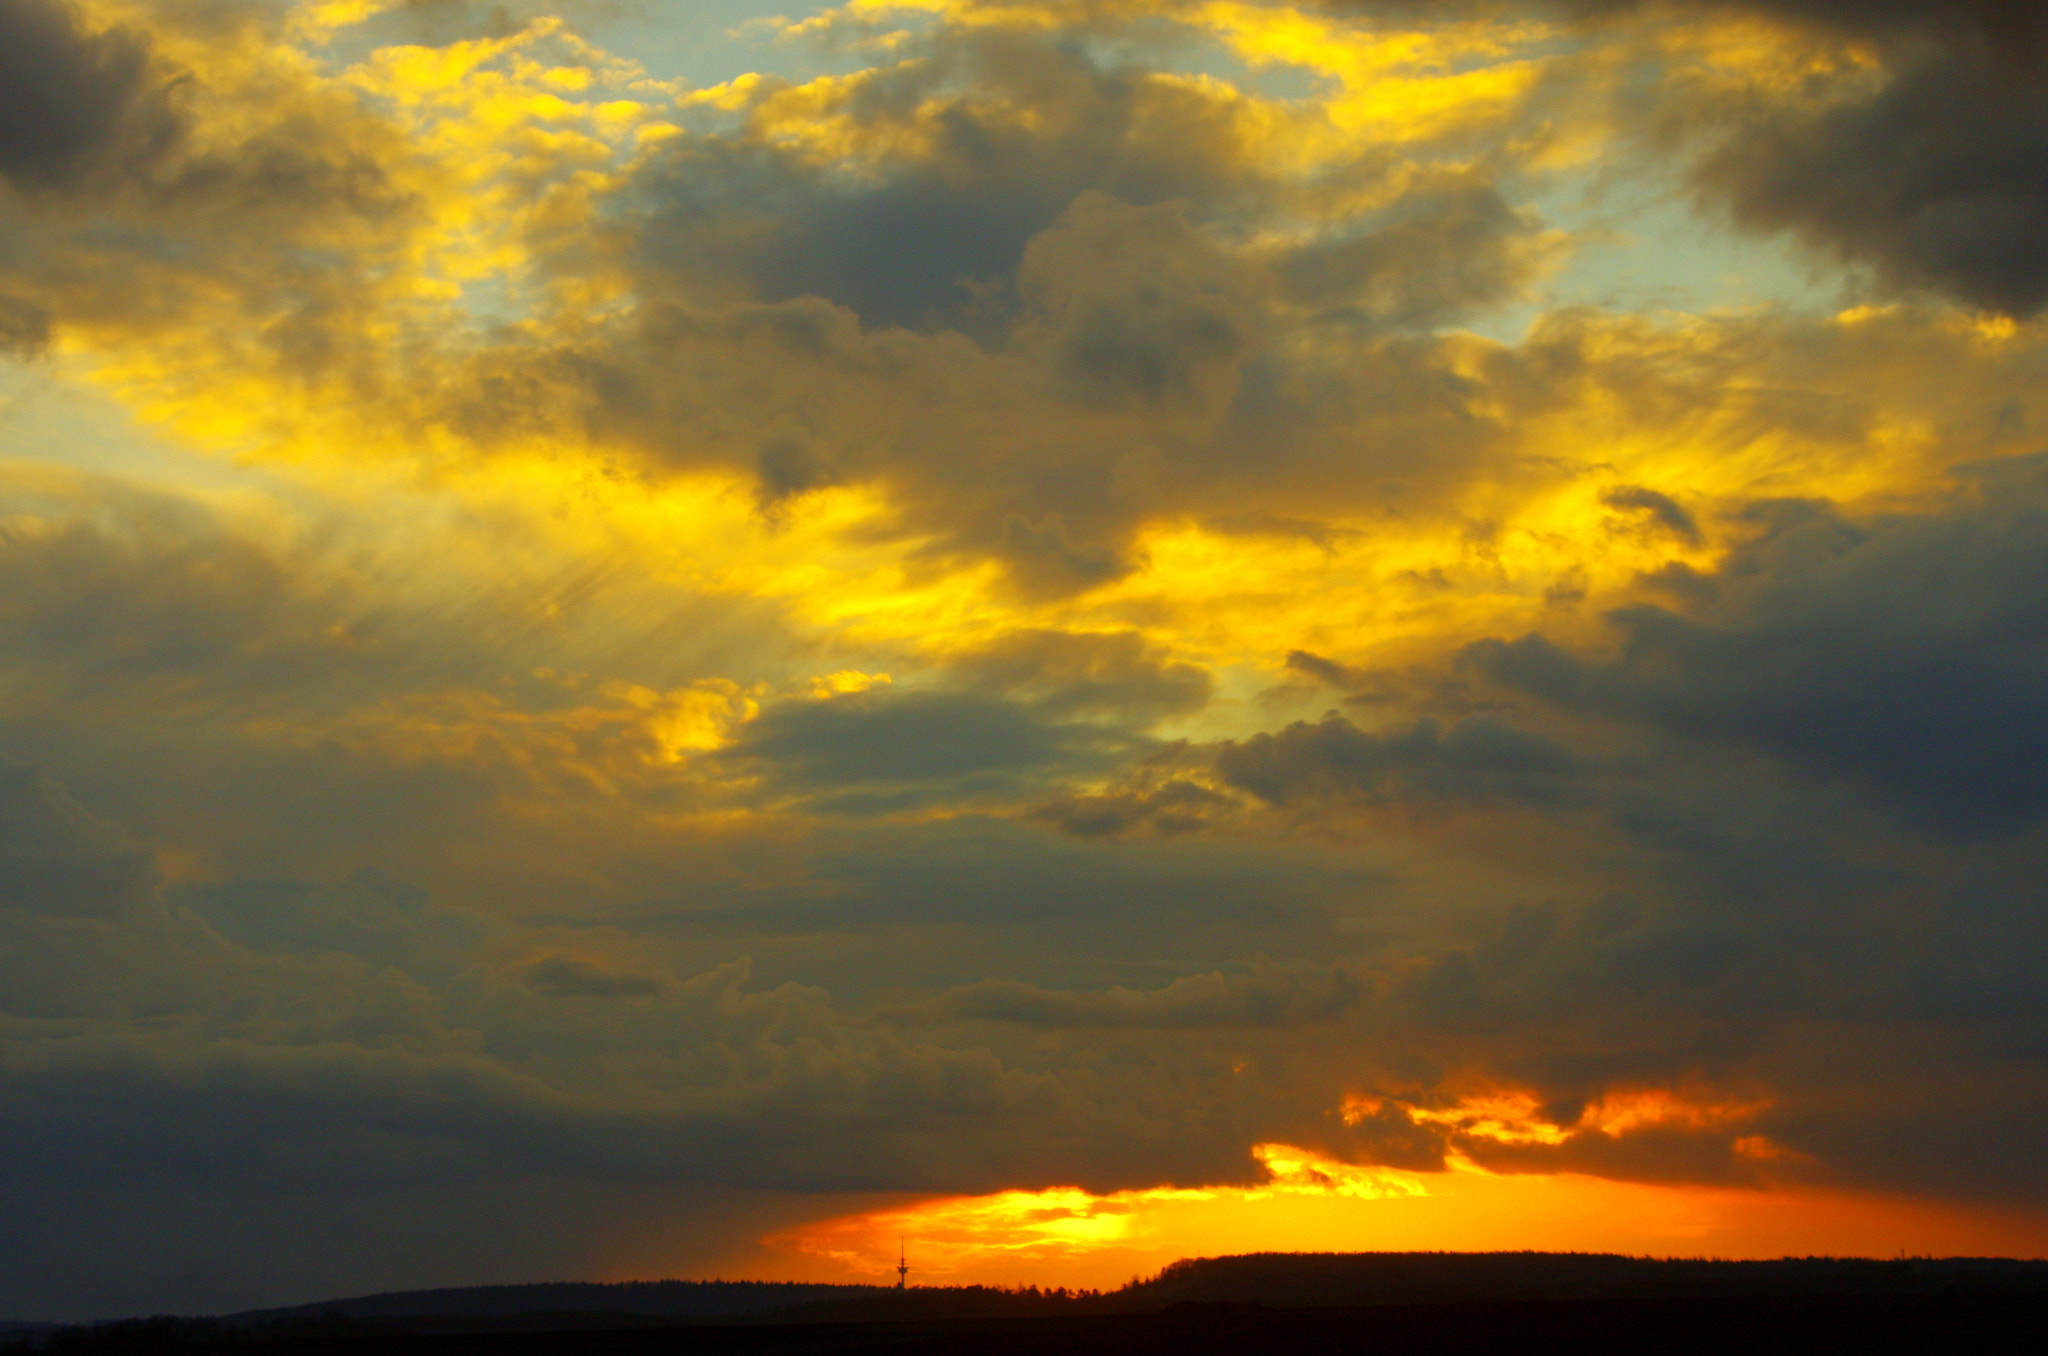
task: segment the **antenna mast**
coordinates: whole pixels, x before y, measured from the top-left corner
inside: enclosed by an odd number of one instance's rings
[[[899,1262],[896,1269],[899,1277],[897,1289],[902,1291],[907,1289],[907,1274],[909,1270],[907,1263],[907,1255],[905,1251],[903,1238],[899,1236]]]

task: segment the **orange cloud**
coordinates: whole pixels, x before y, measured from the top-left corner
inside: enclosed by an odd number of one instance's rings
[[[1706,1132],[1741,1125],[1770,1108],[1770,1099],[1740,1100],[1707,1093],[1655,1089],[1611,1090],[1584,1107],[1577,1119],[1565,1125],[1544,1118],[1537,1095],[1521,1090],[1492,1091],[1464,1096],[1446,1108],[1431,1108],[1362,1095],[1346,1099],[1341,1112],[1347,1124],[1354,1124],[1391,1104],[1399,1107],[1415,1123],[1442,1126],[1459,1134],[1509,1145],[1561,1145],[1574,1134],[1593,1132],[1615,1138],[1652,1127]],[[1743,1140],[1753,1146],[1770,1143],[1759,1135]],[[1751,1153],[1755,1157],[1774,1157],[1783,1151]]]

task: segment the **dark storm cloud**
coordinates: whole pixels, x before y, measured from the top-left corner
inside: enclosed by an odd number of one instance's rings
[[[1022,628],[1007,632],[1000,640],[954,660],[954,667],[979,690],[1004,692],[1029,701],[1033,709],[1049,717],[1104,716],[1144,721],[1198,710],[1209,701],[1214,683],[1207,669],[1171,659],[1136,633],[1080,633]]]
[[[1176,966],[1204,967],[1195,957],[1242,954],[1244,947],[1269,944],[1291,955],[1327,946],[1334,915],[1383,900],[1389,889],[1382,872],[1350,860],[1309,851],[1275,852],[1260,842],[1194,840],[1116,843],[1058,836],[1029,821],[963,814],[930,823],[831,824],[812,846],[804,885],[720,895],[729,903],[715,916],[725,927],[803,933],[897,922],[978,929],[1006,937],[1011,929],[1052,928],[1059,942],[1020,950],[1008,939],[989,957],[990,968],[1049,987],[1071,983],[1077,939],[1087,937],[1090,957],[1139,957],[1149,967],[1165,952]],[[650,914],[647,926],[694,924],[709,912],[690,909]],[[922,956],[874,957],[875,967],[924,962]],[[894,982],[922,983],[910,972]]]
[[[224,532],[205,513],[171,499],[137,494],[109,485],[79,486],[55,496],[41,531],[0,530],[0,629],[9,653],[0,666],[39,676],[78,695],[181,685],[199,675],[272,686],[304,677],[344,656],[346,649],[320,633],[338,622],[313,600],[294,599],[280,562],[251,543]],[[28,508],[39,496],[30,491],[16,495],[15,503]],[[94,487],[106,495],[94,513],[87,508]]]
[[[160,878],[150,852],[124,841],[119,833],[81,808],[38,768],[0,757],[0,910],[63,917],[113,918],[132,912],[153,896]]]
[[[669,987],[664,977],[650,974],[616,971],[580,957],[551,955],[528,966],[525,972],[528,982],[541,991],[558,997],[610,999],[659,997]]]
[[[1743,10],[1809,22],[1850,33],[1884,35],[1917,32],[1950,37],[1968,37],[2020,57],[2037,53],[2048,24],[2048,8],[2038,0],[1873,0],[1848,6],[1824,0],[1680,0],[1697,7]],[[1579,9],[1593,11],[1628,7],[1634,0],[1567,0]]]
[[[482,916],[435,907],[424,890],[372,868],[360,868],[340,882],[246,879],[179,888],[173,897],[229,940],[257,952],[288,955],[346,955],[421,977],[444,979],[475,963],[475,952],[505,930]]]
[[[1100,67],[1078,48],[990,33],[951,35],[928,59],[868,77],[847,113],[858,136],[915,132],[918,154],[891,156],[866,177],[831,177],[781,151],[722,138],[692,139],[642,176],[632,192],[644,211],[647,259],[709,288],[724,274],[745,279],[754,298],[774,302],[815,295],[851,308],[868,327],[951,325],[986,334],[1015,307],[1014,277],[1026,243],[1089,187],[1140,205],[1181,197],[1212,203],[1244,187],[1248,168],[1231,163],[1236,132],[1207,99],[1149,81],[1142,70]],[[1037,112],[1028,123],[1017,119],[1013,101]],[[925,104],[936,97],[945,105],[935,118]],[[956,93],[963,81],[974,82],[974,96]]]
[[[777,788],[815,793],[856,792],[844,805],[882,805],[861,791],[887,796],[1016,791],[1126,758],[1143,743],[1134,732],[1162,718],[1200,708],[1209,698],[1212,683],[1206,670],[1167,658],[1135,633],[1087,634],[1019,628],[990,644],[951,659],[951,669],[964,688],[899,692],[886,685],[823,700],[792,700],[771,706],[741,730],[733,746],[719,756],[737,765],[764,768]]]
[[[40,306],[0,293],[0,355],[30,357],[40,353],[48,343],[50,332],[50,319],[47,310]]]
[[[1503,14],[1533,9],[1575,17],[1600,17],[1662,8],[1680,13],[1713,11],[1757,14],[1863,36],[1889,36],[1917,33],[1951,38],[1965,36],[2023,54],[2036,49],[2048,24],[2048,8],[2038,0],[1869,0],[1865,3],[1839,4],[1829,0],[1536,0],[1531,4],[1516,4],[1509,0],[1324,0],[1324,9],[1465,17],[1477,14]]]
[[[1512,911],[1496,935],[1433,960],[1398,998],[1435,1028],[1481,1038],[1497,1077],[1539,1090],[1557,1124],[1569,1125],[1609,1087],[1681,1087],[1689,1078],[1733,1088],[1770,1089],[1733,1129],[1665,1144],[1584,1133],[1562,1149],[1600,1172],[1652,1181],[1668,1175],[1710,1180],[1747,1177],[1759,1166],[1728,1154],[1736,1137],[1760,1132],[1812,1162],[1772,1162],[1769,1171],[1843,1182],[1897,1182],[1984,1199],[2041,1199],[2048,1181],[2008,1128],[2038,1116],[2037,1080],[2021,1072],[2048,1052],[2048,1010],[2021,977],[2048,959],[2038,883],[2021,889],[2031,904],[1997,896],[1982,863],[1945,879],[1942,871],[1882,888],[1863,887],[1829,905],[1789,895],[1771,911],[1747,911],[1735,895],[1716,905],[1616,900],[1582,909]],[[1627,1022],[1633,1038],[1615,1043],[1598,1032]],[[1523,1166],[1537,1168],[1546,1150],[1529,1148]],[[1517,1157],[1493,1144],[1483,1153]]]
[[[1083,838],[1116,837],[1139,832],[1170,835],[1198,831],[1236,807],[1236,802],[1208,786],[1185,778],[1169,776],[1163,779],[1149,778],[1137,786],[1120,786],[1101,793],[1065,793],[1032,808],[1032,816],[1063,831]]]
[[[1369,675],[1357,669],[1308,651],[1294,650],[1287,655],[1285,662],[1287,668],[1310,675],[1331,686],[1346,690],[1365,681]]]
[[[1347,694],[1346,706],[1369,707],[1397,703],[1410,693],[1402,675],[1392,671],[1347,665],[1311,651],[1292,650],[1283,662],[1286,670]],[[1299,680],[1292,680],[1267,694],[1268,700],[1282,700],[1297,693],[1303,688]]]
[[[997,559],[1017,593],[1041,599],[1090,591],[1137,569],[1141,524],[1173,514],[1297,523],[1327,539],[1330,496],[1374,500],[1386,481],[1455,478],[1494,428],[1471,410],[1474,385],[1422,331],[1519,297],[1564,248],[1491,177],[1502,167],[1425,144],[1364,144],[1311,171],[1274,162],[1271,123],[1244,100],[1103,55],[1108,49],[1003,27],[938,25],[900,50],[901,62],[796,94],[772,81],[733,89],[731,114],[698,110],[699,130],[666,141],[603,206],[624,243],[641,305],[631,322],[547,353],[510,347],[485,353],[427,401],[482,444],[531,433],[625,443],[661,469],[717,462],[751,475],[765,517],[826,486],[883,488],[892,532],[937,564]],[[822,161],[809,136],[841,148]],[[1368,349],[1398,335],[1411,349]]]
[[[438,46],[482,38],[501,39],[515,33],[536,18],[547,16],[579,17],[592,10],[616,6],[616,0],[401,0],[382,12],[372,16],[362,29],[371,41],[382,44],[394,41],[414,42]]]
[[[1124,576],[1139,563],[1133,538],[1146,518],[1183,511],[1206,517],[1266,504],[1272,521],[1380,500],[1390,480],[1423,494],[1466,473],[1501,431],[1470,376],[1452,374],[1454,347],[1422,334],[1377,340],[1375,325],[1332,325],[1311,345],[1289,343],[1299,308],[1280,293],[1269,254],[1235,248],[1184,203],[1138,207],[1089,188],[1025,246],[1015,277],[1018,307],[997,350],[963,344],[957,336],[864,331],[854,314],[812,298],[712,312],[667,302],[649,305],[636,332],[588,352],[537,364],[507,353],[476,374],[477,437],[522,432],[521,419],[564,432],[599,427],[667,465],[723,458],[753,474],[766,510],[822,485],[880,484],[893,501],[887,527],[936,561],[1000,560],[1014,589],[1032,598],[1077,594]],[[514,407],[484,395],[531,388],[535,398]],[[778,426],[764,437],[747,412],[774,409]],[[711,386],[678,385],[674,373],[706,374]]]
[[[1345,972],[1303,974],[1267,966],[1245,976],[1205,975],[1181,978],[1165,988],[1149,992],[1118,988],[1091,993],[1055,991],[1013,981],[987,980],[943,992],[921,1006],[886,1010],[881,1018],[900,1023],[1000,1022],[1047,1028],[1181,1028],[1296,1025],[1330,1021],[1356,1006],[1365,994],[1359,979]]]
[[[122,1184],[130,1204],[110,1214],[134,1228],[169,1194],[233,1205],[237,1219],[267,1198],[356,1202],[364,1228],[392,1218],[392,1199],[446,1186],[556,1183],[568,1199],[533,1206],[529,1227],[611,1187],[707,1180],[785,1190],[986,1190],[1074,1179],[1101,1188],[1169,1175],[1196,1182],[1252,1175],[1245,1145],[1325,1121],[1330,1090],[1293,1078],[1270,1081],[1258,1098],[1188,1096],[1190,1087],[1244,1082],[1216,1052],[1167,1044],[1137,1073],[1109,1052],[1053,1046],[1013,1053],[916,1041],[871,1020],[847,1020],[817,987],[755,984],[744,960],[675,980],[643,961],[627,967],[500,931],[485,940],[530,958],[507,967],[473,944],[462,967],[410,976],[386,964],[394,930],[436,934],[433,905],[385,878],[349,882],[340,901],[264,886],[265,909],[241,908],[242,931],[266,944],[251,952],[154,896],[122,914],[110,906],[131,883],[72,868],[58,874],[94,899],[62,916],[0,907],[0,1144],[12,1169],[2,1197],[24,1181]],[[1271,1032],[1278,1041],[1341,1019],[1363,992],[1347,973],[1263,967],[1235,980],[1203,975],[1153,991],[1070,996],[1029,986],[1003,991],[1006,1016],[1086,1030]],[[63,798],[50,787],[30,797],[35,842],[78,867],[106,858],[98,834],[52,834],[49,809]],[[251,1264],[238,1228],[195,1237],[191,1254],[243,1286]],[[987,989],[949,1010],[945,1020],[994,1020]],[[43,1202],[16,1226],[47,1240],[60,1233]],[[9,1280],[8,1296],[49,1279],[48,1262]],[[1275,875],[1259,870],[1239,888],[1270,896]],[[954,862],[940,890],[957,897],[965,877]],[[1186,884],[1213,890],[1212,871],[1195,871]]]
[[[152,70],[148,42],[142,35],[119,28],[88,34],[67,0],[0,0],[0,173],[26,189],[67,185],[96,164],[162,149],[178,128],[163,102],[160,81]]]
[[[1757,229],[1789,232],[1819,249],[1870,267],[1881,281],[1898,288],[1930,288],[1973,306],[2024,318],[2048,303],[2048,264],[2036,244],[2048,228],[2048,89],[2041,61],[2048,48],[2048,7],[2034,0],[1906,0],[1866,5],[1832,5],[1813,0],[1758,0],[1703,8],[1755,11],[1878,42],[1888,75],[1875,94],[1808,110],[1758,106],[1742,113],[1729,140],[1700,164],[1696,180],[1709,196],[1725,201],[1738,222]]]
[[[778,778],[792,785],[826,788],[865,784],[914,784],[950,782],[992,775],[1008,779],[1055,762],[1063,754],[1064,738],[1058,729],[1040,722],[1017,704],[966,693],[893,693],[885,690],[818,701],[793,701],[769,709],[747,728],[734,750],[735,756],[763,760],[776,768]]]
[[[1822,252],[1867,268],[1893,289],[1930,289],[1972,306],[2025,318],[2048,304],[2048,264],[2035,244],[2048,228],[2048,6],[2037,0],[1888,0],[1867,5],[1814,0],[1689,0],[1651,5],[1635,0],[1553,0],[1532,7],[1594,23],[1619,16],[1759,16],[1800,26],[1823,47],[1853,40],[1874,44],[1885,72],[1876,89],[1806,104],[1763,93],[1751,100],[1665,109],[1666,124],[1681,137],[1706,129],[1723,128],[1727,138],[1696,166],[1696,182],[1708,200],[1726,207],[1740,224],[1762,231],[1788,232]],[[1453,16],[1517,13],[1524,5],[1337,0],[1334,9]]]
[[[151,335],[184,349],[203,348],[235,328],[277,367],[305,376],[360,375],[371,364],[353,341],[371,306],[362,280],[379,269],[377,231],[402,233],[421,204],[394,181],[409,152],[390,123],[303,69],[292,75],[250,57],[285,27],[279,7],[264,0],[185,0],[123,8],[128,24],[90,32],[81,11],[62,0],[0,0],[0,177],[16,190],[0,267],[0,352],[34,353],[56,332],[148,343]]]
[[[1725,198],[1739,222],[1758,229],[1785,230],[1855,263],[1868,263],[1887,284],[1941,291],[1973,306],[2026,318],[2048,304],[2048,267],[2038,243],[2048,231],[2048,80],[2003,72],[1989,56],[1962,51],[1929,56],[1905,66],[1872,100],[1809,115],[1781,114],[1744,129],[1701,165],[1698,181],[1710,194]]]
[[[1313,725],[1300,721],[1283,730],[1223,745],[1216,755],[1216,769],[1230,783],[1280,805],[1333,796],[1389,801],[1505,802],[1558,808],[1584,802],[1586,767],[1568,748],[1544,736],[1523,731],[1491,715],[1467,717],[1445,731],[1435,719],[1425,718],[1406,729],[1377,736],[1334,713]]]
[[[1918,821],[1949,834],[2015,833],[2048,808],[2048,704],[2048,514],[2037,468],[1986,496],[1987,503],[1949,513],[1855,522],[1818,503],[1762,503],[1746,512],[1755,537],[1731,552],[1713,578],[1723,599],[1687,613],[1647,603],[1611,612],[1620,657],[1588,660],[1536,634],[1478,645],[1466,653],[1479,670],[1563,707],[1641,720],[1710,741],[1729,740],[1770,751],[1809,769],[1853,779],[1896,800]]]
[[[1283,254],[1275,269],[1294,300],[1327,316],[1344,316],[1373,324],[1425,328],[1449,324],[1523,292],[1549,254],[1536,246],[1542,225],[1533,212],[1513,207],[1493,184],[1460,185],[1420,190],[1394,209],[1370,219],[1353,230]]]
[[[1601,492],[1600,501],[1605,506],[1627,512],[1639,513],[1688,545],[1699,545],[1703,538],[1694,517],[1669,496],[1646,487],[1625,485],[1611,487]]]

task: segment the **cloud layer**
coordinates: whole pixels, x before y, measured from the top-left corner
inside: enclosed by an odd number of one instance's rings
[[[2039,10],[2035,5],[1032,3],[857,4],[700,36],[735,66],[707,84],[617,54],[700,21],[602,7],[1,0],[0,291],[0,1081],[11,1230],[0,1311],[53,1316],[284,1302],[352,1288],[826,1263],[757,1249],[775,1230],[911,1195],[1315,1184],[1276,1153],[1372,1173],[1580,1175],[1682,1190],[1842,1191],[1905,1211],[2048,1210],[2032,1134],[2041,1101],[2048,495],[2040,449]]]

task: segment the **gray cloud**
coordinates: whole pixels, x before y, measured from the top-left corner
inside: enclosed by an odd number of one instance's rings
[[[50,316],[41,306],[0,293],[0,354],[21,357],[35,356],[46,347],[50,335]]]
[[[1469,716],[1447,730],[1428,717],[1404,730],[1376,736],[1333,714],[1314,725],[1300,721],[1279,732],[1222,745],[1216,756],[1216,768],[1227,781],[1278,805],[1333,795],[1381,800],[1503,802],[1558,808],[1584,801],[1586,766],[1571,751],[1547,737],[1520,730],[1494,716]]]
[[[2048,11],[2036,0],[1880,0],[1849,6],[1832,4],[1825,0],[1681,0],[1696,7],[1751,11],[1820,25],[1840,31],[1881,36],[1920,32],[1948,38],[1962,37],[2005,48],[2017,58],[2037,54],[2048,25]],[[1637,6],[1641,0],[1566,0],[1575,8],[1594,12]]]
[[[777,776],[790,784],[824,787],[933,784],[993,776],[1007,780],[1056,762],[1066,742],[1060,730],[1036,720],[1020,705],[966,693],[872,691],[820,701],[789,702],[769,709],[750,725],[734,750],[735,756],[763,760],[777,768]]]
[[[1050,717],[1109,716],[1144,721],[1198,710],[1212,697],[1211,674],[1196,665],[1171,659],[1135,632],[1083,633],[1019,628],[954,662],[957,669],[978,689],[1003,691],[1029,701],[1034,709]]]
[[[1812,114],[1768,117],[1739,133],[1702,163],[1698,180],[1709,193],[1725,198],[1738,221],[1753,228],[1789,231],[1852,262],[1868,264],[1890,285],[1932,288],[1974,306],[2025,318],[2048,304],[2048,270],[2036,245],[2048,226],[2048,86],[2000,71],[1992,57],[1952,51],[1905,64],[1873,99]]]
[[[1762,503],[1748,510],[1754,538],[1730,553],[1713,579],[1721,598],[1688,613],[1646,603],[1609,614],[1622,650],[1618,659],[1585,659],[1538,635],[1483,643],[1466,652],[1480,671],[1560,706],[1640,720],[1707,740],[1732,740],[1771,751],[1809,769],[1855,779],[1900,803],[1916,820],[1950,834],[1999,834],[2016,832],[2048,808],[2048,774],[2037,752],[2048,744],[2039,692],[2048,680],[2048,613],[2041,604],[2048,575],[2048,538],[2038,480],[2005,485],[1983,504],[1950,512],[1856,522],[1819,503]]]
[[[1854,5],[1838,5],[1826,0],[1536,0],[1536,7],[1585,19],[1663,8],[1681,12],[1711,10],[1759,15],[1811,25],[1834,32],[1884,38],[1915,34],[1947,39],[1965,38],[2011,48],[2018,57],[2038,50],[2048,18],[2039,0],[1876,0]],[[1523,7],[1499,0],[1323,0],[1327,9],[1460,15],[1512,12]]]
[[[546,957],[529,965],[525,972],[528,982],[541,991],[560,997],[609,999],[622,998],[651,998],[660,996],[669,987],[662,976],[611,970],[581,957],[557,955]]]
[[[159,151],[176,133],[178,126],[164,103],[159,78],[152,72],[149,45],[141,34],[118,28],[90,34],[82,28],[76,10],[65,0],[0,0],[0,173],[24,188],[36,189],[67,185],[98,163]]]
[[[1085,837],[1114,837],[1141,831],[1162,834],[1190,833],[1204,828],[1236,806],[1232,799],[1201,783],[1181,777],[1147,778],[1143,784],[1119,787],[1103,793],[1087,794],[1066,793],[1032,808],[1031,815],[1070,834]]]
[[[1269,1026],[1327,1022],[1359,1004],[1364,992],[1358,979],[1342,971],[1310,976],[1267,966],[1245,976],[1206,975],[1185,977],[1162,989],[1146,992],[1118,987],[1091,993],[1060,992],[1012,981],[987,980],[943,992],[921,1006],[886,1010],[881,1017],[897,1023],[998,1022],[1050,1028],[1193,1028],[1219,1026]]]
[[[692,139],[641,179],[632,194],[644,212],[647,258],[703,287],[717,288],[721,277],[745,280],[753,298],[774,303],[812,294],[849,307],[869,326],[954,327],[995,336],[1016,304],[1014,277],[1028,241],[1060,215],[1078,194],[1091,188],[1143,206],[1181,197],[1209,203],[1238,191],[1249,170],[1227,154],[1234,132],[1206,99],[1147,80],[1144,70],[1100,66],[1079,49],[999,32],[947,34],[927,57],[868,80],[850,114],[860,132],[873,135],[913,123],[928,132],[917,155],[895,157],[866,181],[823,178],[800,161],[764,147],[728,138]],[[1013,115],[1018,102],[1038,112],[1028,125]],[[936,119],[927,101],[944,104]]]
[[[288,955],[347,955],[429,980],[446,979],[475,963],[477,951],[506,930],[485,917],[435,906],[424,890],[367,866],[339,882],[249,879],[178,888],[173,897],[231,942],[258,952]]]
[[[1355,231],[1305,245],[1282,256],[1275,271],[1297,302],[1327,316],[1345,316],[1372,324],[1424,328],[1444,325],[1520,296],[1554,252],[1541,246],[1541,222],[1534,212],[1513,207],[1493,184],[1451,185],[1419,189],[1392,210],[1360,224]]]
[[[1720,129],[1727,138],[1695,167],[1702,196],[1731,210],[1736,221],[1758,231],[1789,232],[1825,254],[1868,268],[1889,288],[1935,291],[1971,305],[2024,318],[2048,303],[2048,270],[2033,245],[2048,224],[2048,104],[2041,78],[2048,51],[2048,10],[2036,0],[1885,0],[1843,5],[1823,0],[1550,0],[1535,7],[1597,24],[1621,16],[1747,15],[1798,25],[1821,47],[1852,39],[1874,46],[1885,73],[1875,90],[1812,102],[1766,93],[1742,101],[1662,109],[1667,127],[1682,138],[1706,128]],[[1507,15],[1528,7],[1476,1],[1332,0],[1338,10]]]
[[[753,474],[769,507],[823,485],[878,484],[890,494],[897,530],[939,562],[996,558],[1027,597],[1082,593],[1130,573],[1138,525],[1161,512],[1315,519],[1337,483],[1346,498],[1374,500],[1388,477],[1408,478],[1410,491],[1457,477],[1494,426],[1471,410],[1476,389],[1421,329],[1516,299],[1560,246],[1480,168],[1361,145],[1354,162],[1302,182],[1253,150],[1263,131],[1236,106],[1189,86],[1026,34],[941,27],[901,65],[868,74],[835,114],[873,152],[859,174],[823,171],[747,120],[679,139],[608,203],[614,224],[636,242],[637,320],[568,352],[492,354],[457,383],[533,391],[531,401],[466,400],[461,425],[483,440],[522,431],[518,418],[585,437],[590,429],[643,450],[660,468],[718,459]],[[1318,223],[1309,244],[1274,246],[1266,227],[1299,218]],[[765,437],[741,412],[773,409],[778,427]],[[1357,193],[1381,205],[1348,217],[1341,205]],[[677,374],[717,374],[714,388],[678,382]],[[1312,322],[1340,330],[1298,344]],[[1409,348],[1370,347],[1398,331]]]
[[[1624,485],[1611,487],[1601,492],[1600,502],[1607,507],[1640,514],[1686,544],[1696,546],[1702,542],[1702,534],[1693,516],[1669,496],[1646,487]]]
[[[119,833],[81,808],[38,768],[0,758],[0,908],[39,916],[113,918],[132,912],[153,897],[159,881],[152,854],[123,840]]]

